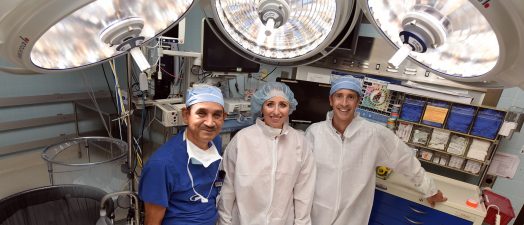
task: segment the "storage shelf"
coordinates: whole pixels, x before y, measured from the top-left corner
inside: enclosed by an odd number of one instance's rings
[[[452,167],[445,165],[444,165],[423,159],[419,157],[417,157],[420,161],[426,163],[435,165],[449,169],[460,172],[470,175],[476,176],[480,176],[480,172],[477,174],[466,171],[458,168]]]
[[[412,143],[410,142],[406,142],[407,145],[415,147],[418,147],[434,151],[435,152],[441,153],[453,156],[455,156],[469,160],[478,162],[484,164],[488,164],[488,162],[479,160],[477,159],[468,158],[467,156],[455,154],[454,153],[450,153],[446,151],[429,147],[419,144]]]
[[[481,120],[477,120],[479,113],[484,112],[497,118],[498,123],[505,115],[505,111],[494,108],[481,106],[475,106],[468,104],[458,104],[445,100],[437,100],[433,98],[425,96],[415,96],[408,94],[401,95],[398,101],[401,106],[397,116],[402,115],[402,110],[407,110],[413,114],[411,118],[419,117],[417,121],[410,121],[400,118],[396,118],[396,124],[395,132],[409,147],[418,149],[419,153],[417,157],[424,166],[434,165],[435,167],[428,168],[432,172],[457,179],[463,179],[461,174],[467,175],[478,178],[476,185],[482,185],[488,169],[503,137],[491,129],[486,135],[495,135],[494,138],[481,137],[474,134],[473,129],[479,127],[476,123]],[[453,120],[449,120],[452,114],[452,110],[455,105],[460,106],[456,108],[467,110],[468,122],[471,118],[471,123],[468,129],[463,132],[448,129],[448,125],[457,123],[452,121],[462,121],[459,113],[454,115]],[[442,123],[440,127],[423,123],[422,117],[428,120]],[[446,171],[439,171],[438,167],[454,171],[462,173],[458,174],[451,173],[447,176]],[[444,106],[441,111],[427,107],[440,105]],[[414,108],[404,107],[404,103],[413,103]],[[471,158],[468,156],[478,157],[482,157],[485,152],[486,154],[482,160]],[[480,165],[480,169],[476,174],[465,170],[477,170]],[[451,166],[459,166],[460,161],[463,161],[459,168]],[[496,110],[494,112],[486,111],[486,109]],[[450,164],[451,157],[454,161]],[[430,160],[423,159],[422,156],[429,159]],[[486,148],[489,142],[489,146],[486,150]],[[407,101],[408,98],[413,100]],[[446,114],[444,118],[444,110]]]
[[[400,119],[397,119],[398,122],[403,122],[419,126],[426,127],[434,129],[442,129],[448,131],[453,134],[455,134],[462,135],[467,137],[479,139],[488,141],[493,143],[498,144],[498,140],[496,139],[490,139],[473,135],[465,133],[455,131],[443,128],[437,127],[432,126],[416,122],[409,121]]]

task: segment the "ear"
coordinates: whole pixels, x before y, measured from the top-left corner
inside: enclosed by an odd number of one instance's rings
[[[334,107],[333,104],[333,100],[332,99],[333,95],[330,95],[329,98],[329,103],[332,109]]]
[[[186,108],[188,107],[184,107],[183,109],[182,107],[182,117],[185,124],[188,124],[190,114],[190,110],[188,109]]]

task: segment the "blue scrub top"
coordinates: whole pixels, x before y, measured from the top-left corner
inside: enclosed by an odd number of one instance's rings
[[[198,193],[205,197],[210,193],[207,203],[203,203],[199,200],[195,201],[196,195],[192,187],[186,167],[188,161],[187,144],[183,139],[183,130],[159,148],[148,160],[143,169],[139,187],[139,195],[142,201],[153,204],[162,206],[166,208],[166,212],[162,224],[165,225],[215,225],[217,218],[216,200],[222,180],[218,177],[214,184],[215,177],[219,168],[220,160],[215,161],[207,169],[200,164],[193,164],[190,160],[189,167],[194,181],[195,189]],[[213,141],[219,153],[222,154],[221,145],[221,140],[218,135]],[[211,185],[213,187],[210,194]]]

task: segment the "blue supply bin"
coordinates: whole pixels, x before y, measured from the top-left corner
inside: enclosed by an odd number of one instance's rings
[[[464,105],[452,105],[447,122],[446,127],[446,128],[450,130],[464,133],[468,133],[474,117],[475,115],[476,107],[472,106]]]
[[[440,128],[443,127],[445,120],[449,110],[449,103],[444,101],[430,100],[432,101],[428,101],[424,115],[422,119],[422,124],[424,124]],[[434,120],[432,120],[428,118],[432,118]],[[428,115],[431,114],[433,115]]]
[[[425,106],[425,102],[426,101],[407,97],[406,98],[402,106],[402,109],[400,115],[400,119],[413,122],[419,122],[423,112]]]
[[[491,109],[479,109],[476,117],[470,134],[473,135],[490,139],[495,139],[497,135],[498,131],[504,120],[505,112]]]

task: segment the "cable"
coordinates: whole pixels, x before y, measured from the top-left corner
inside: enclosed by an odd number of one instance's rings
[[[203,203],[207,203],[213,189],[214,185],[215,181],[216,182],[222,163],[222,161],[219,162],[219,165],[217,169],[213,183],[212,183],[208,193],[206,197],[205,197],[198,192],[196,191],[192,174],[191,173],[189,167],[189,163],[191,159],[192,158],[188,158],[188,160],[186,166],[187,171],[191,182],[192,188],[195,194],[199,197],[200,197],[200,201]]]
[[[497,210],[497,214],[495,216],[495,225],[500,225],[501,220],[500,211],[499,207],[496,205],[493,204],[489,205],[486,209],[486,211],[489,211],[489,208],[492,207],[496,208]]]
[[[151,130],[149,129],[152,124],[156,119],[156,107],[154,107],[153,114],[153,116],[152,116],[150,121],[148,122],[146,127],[142,130]],[[143,138],[143,134],[142,132],[141,136],[139,136],[138,140],[139,140]],[[150,114],[147,115],[150,116]]]
[[[210,72],[205,72],[203,75],[203,77],[199,79],[199,83],[203,83],[204,82],[206,78],[211,77],[213,74]]]
[[[82,72],[82,77],[86,86],[87,87],[89,88],[88,92],[87,92],[93,103],[96,108],[105,129],[109,136],[110,137],[112,137],[112,134],[111,134],[107,125],[105,119],[102,114],[102,112],[97,101],[93,90],[85,75],[85,72]]]
[[[101,66],[103,71],[104,77],[106,81],[107,86],[110,94],[111,98],[112,101],[116,111],[118,112],[118,109],[115,101],[114,98],[113,94],[108,81],[106,72],[104,67],[104,63],[102,63]]]
[[[143,137],[144,129],[145,129],[146,117],[148,114],[148,110],[146,108],[146,100],[145,96],[142,96],[143,102],[143,107],[141,119],[141,125],[140,138],[138,139],[139,143],[141,141],[141,137]],[[143,147],[142,145],[141,147]]]
[[[165,69],[160,67],[160,68],[164,74],[165,73],[168,74],[170,76],[175,78],[176,79],[180,79],[182,78],[178,77],[177,76],[170,73],[166,70]]]
[[[115,82],[115,97],[117,101],[118,110],[119,116],[121,116],[125,114],[125,109],[122,98],[121,95],[122,97],[120,86],[118,81],[118,77],[116,71],[116,69],[114,63],[114,59],[112,60],[110,60],[109,63],[113,73],[113,77]],[[117,118],[118,124],[120,139],[123,139],[122,131],[122,127],[121,118]],[[124,119],[124,122],[127,126],[127,123]]]
[[[195,75],[202,75],[206,72],[204,71],[203,71],[201,67],[196,65],[193,65],[191,68],[191,73]],[[195,70],[199,69],[198,70],[198,71]]]
[[[275,66],[273,70],[265,76],[260,78],[262,79],[260,80],[264,80],[268,77],[276,70],[278,66]]]

